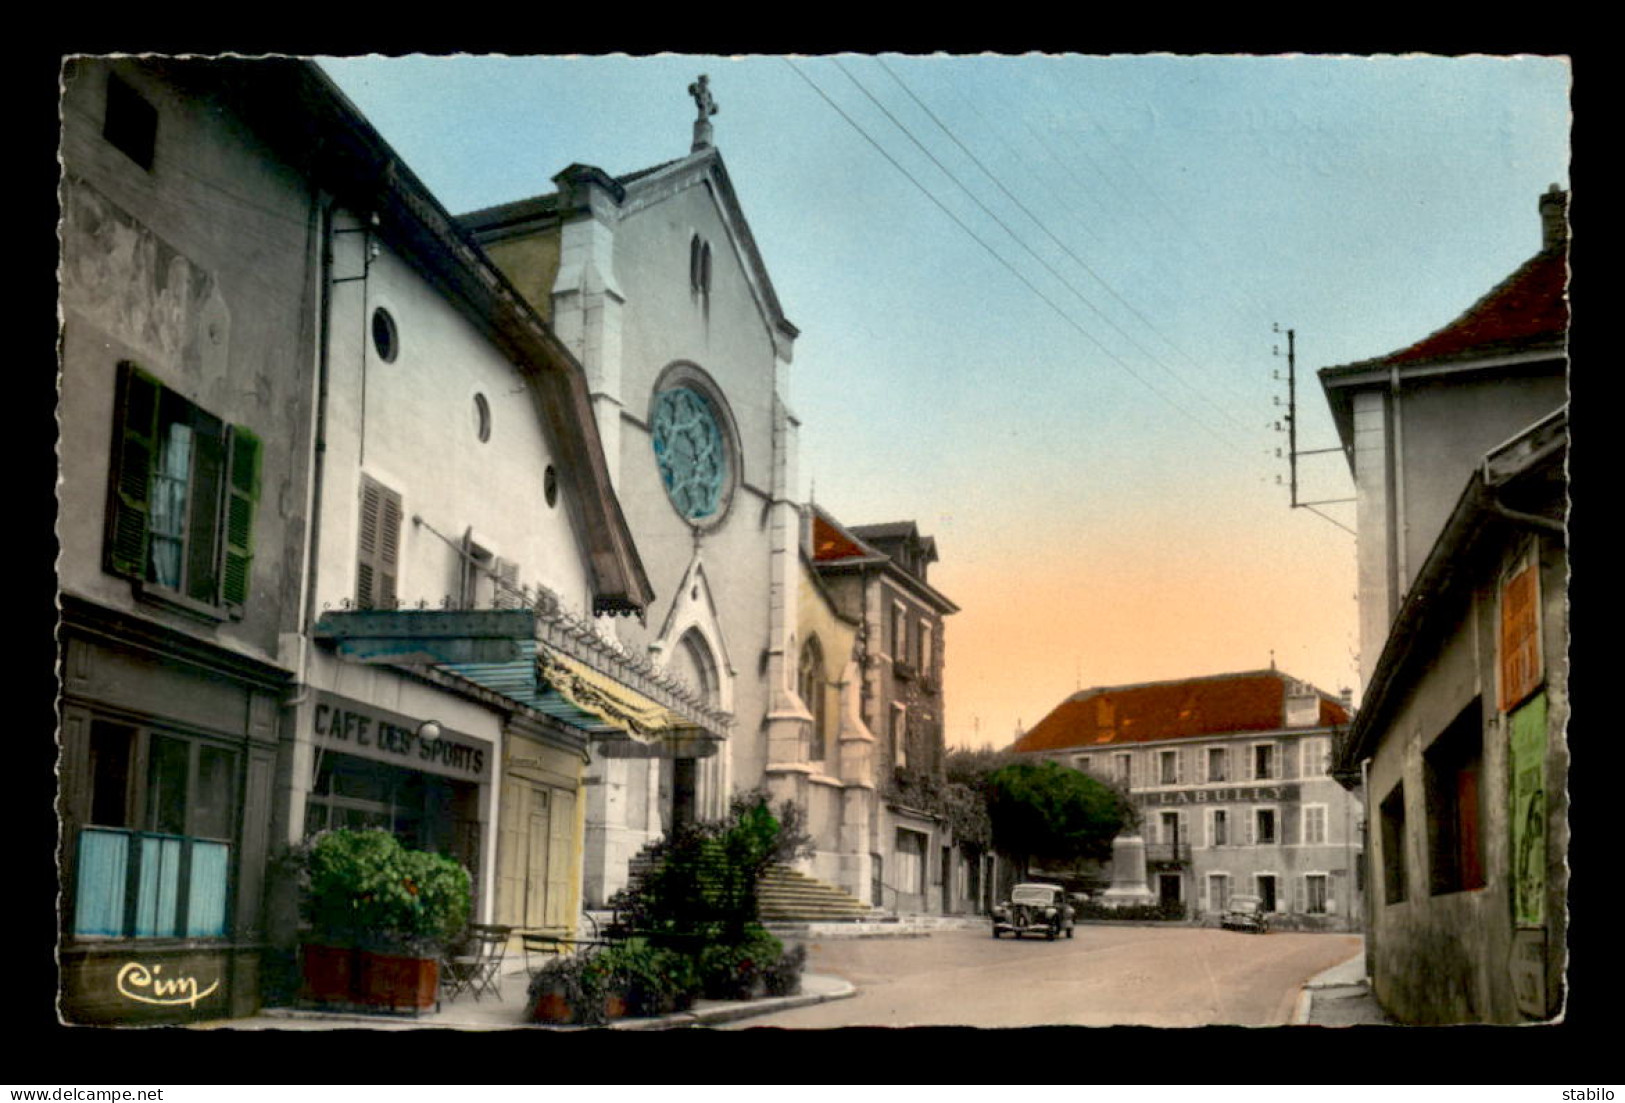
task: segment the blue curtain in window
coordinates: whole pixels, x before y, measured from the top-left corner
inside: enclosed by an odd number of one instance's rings
[[[193,841],[192,848],[187,930],[186,935],[193,937],[217,937],[226,934],[226,904],[230,846],[223,843]]]
[[[80,836],[74,930],[75,935],[113,937],[122,936],[130,838],[125,832],[85,829]]]
[[[178,934],[178,904],[182,839],[146,837],[141,840],[141,854],[135,935],[139,937],[172,936]]]

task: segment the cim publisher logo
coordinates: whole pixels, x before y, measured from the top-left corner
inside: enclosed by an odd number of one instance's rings
[[[191,975],[161,976],[163,965],[148,966],[138,962],[128,962],[120,968],[115,979],[118,993],[128,999],[150,1005],[169,1006],[188,1005],[195,1008],[198,1002],[212,994],[218,987],[220,982],[218,978],[205,989],[200,990],[197,979]]]

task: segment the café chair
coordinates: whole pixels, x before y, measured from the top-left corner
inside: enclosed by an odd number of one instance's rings
[[[493,994],[500,1000],[500,972],[513,927],[488,924],[469,924],[467,936],[456,950],[444,958],[442,964],[442,986],[445,1001],[453,1001],[465,992],[471,992],[477,1001],[485,994]]]

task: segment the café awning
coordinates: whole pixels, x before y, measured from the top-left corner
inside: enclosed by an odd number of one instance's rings
[[[340,654],[357,662],[427,664],[543,714],[586,735],[597,751],[607,757],[706,757],[715,753],[725,734],[726,717],[687,699],[687,695],[605,652],[597,666],[535,637],[535,614],[528,610],[448,613],[419,611],[326,613],[321,619],[318,634],[336,641]],[[605,669],[620,667],[620,678]]]

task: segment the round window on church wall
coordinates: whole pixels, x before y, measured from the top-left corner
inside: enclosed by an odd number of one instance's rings
[[[394,319],[388,311],[380,307],[374,310],[371,322],[372,336],[374,347],[380,359],[385,362],[394,362],[398,351],[398,335]]]
[[[720,521],[730,501],[735,475],[730,431],[721,408],[706,390],[693,381],[683,380],[657,390],[652,406],[650,426],[654,456],[663,486],[672,505],[685,520],[702,527]]]

